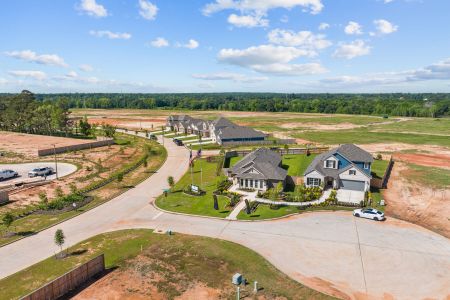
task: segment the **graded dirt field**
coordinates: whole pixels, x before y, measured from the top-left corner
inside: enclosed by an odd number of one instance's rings
[[[25,134],[21,133],[9,132],[0,131],[0,152],[12,152],[20,154],[25,156],[38,157],[37,151],[40,149],[47,149],[55,147],[60,147],[91,143],[93,140],[48,136]]]

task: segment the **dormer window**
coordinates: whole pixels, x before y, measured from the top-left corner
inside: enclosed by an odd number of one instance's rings
[[[364,163],[364,169],[369,169],[370,164],[368,163]]]
[[[325,163],[325,167],[327,168],[331,168],[335,169],[336,167],[336,161],[334,160],[326,160]]]
[[[349,170],[349,175],[356,175],[356,170]]]

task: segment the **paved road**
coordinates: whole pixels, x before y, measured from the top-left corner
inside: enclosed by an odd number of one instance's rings
[[[35,168],[40,167],[51,167],[55,169],[55,162],[37,162],[35,163],[13,164],[0,164],[0,169],[10,169],[15,171],[19,173],[19,177],[3,181],[0,182],[0,187],[17,183],[22,182],[28,182],[32,181],[41,180],[43,177],[31,178],[28,177],[28,172]],[[61,177],[71,174],[77,170],[77,168],[74,164],[64,163],[60,162],[62,163],[58,163],[58,176]],[[47,180],[52,180],[56,178],[56,174],[52,174],[54,175],[47,176]]]
[[[169,155],[167,162],[157,173],[135,188],[99,207],[57,226],[65,231],[69,244],[74,244],[99,233],[121,229],[132,228],[171,229],[176,232],[220,238],[236,242],[255,250],[292,278],[324,292],[331,293],[343,298],[375,298],[418,299],[429,298],[444,299],[450,295],[450,240],[417,226],[392,219],[382,223],[353,218],[349,212],[310,213],[279,220],[259,222],[242,222],[178,215],[160,212],[150,204],[167,186],[166,179],[170,174],[178,180],[187,169],[188,151],[183,147],[178,147],[169,141],[165,142]],[[0,278],[16,272],[49,256],[59,250],[52,243],[55,227],[0,249]]]

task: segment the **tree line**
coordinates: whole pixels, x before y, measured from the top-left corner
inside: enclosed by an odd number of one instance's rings
[[[37,94],[36,99],[44,103],[52,103],[64,100],[70,108],[90,108],[113,109],[127,108],[132,109],[162,109],[207,110],[252,111],[285,112],[357,114],[370,115],[389,115],[415,117],[442,117],[450,115],[450,94],[442,93],[420,93],[412,94],[402,93],[380,94],[291,94],[269,93],[175,93],[154,94],[76,93],[74,94]]]

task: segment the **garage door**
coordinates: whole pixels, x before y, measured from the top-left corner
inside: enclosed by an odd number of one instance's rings
[[[362,191],[364,191],[365,183],[364,181],[343,180],[342,180],[342,186],[341,188],[349,190]]]

